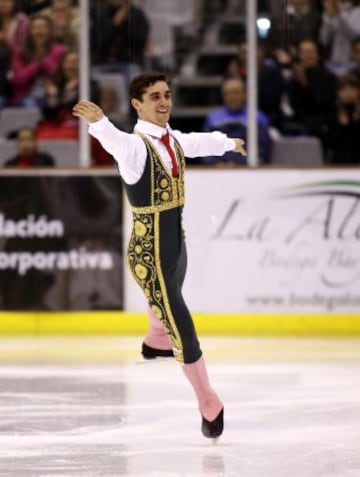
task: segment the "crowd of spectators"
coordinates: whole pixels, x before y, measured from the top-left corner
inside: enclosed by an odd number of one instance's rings
[[[258,64],[258,120],[259,154],[262,164],[271,162],[271,139],[277,135],[294,136],[317,136],[321,142],[326,163],[343,165],[360,163],[360,0],[266,0],[258,2],[270,19],[271,27],[266,38],[259,39],[257,56]],[[79,133],[78,120],[71,115],[72,108],[79,98],[79,31],[81,27],[78,2],[74,0],[0,0],[0,108],[13,107],[22,108],[30,106],[39,108],[42,117],[34,130],[35,139],[77,139]],[[137,74],[148,67],[147,59],[151,48],[151,20],[141,5],[146,2],[126,0],[90,0],[90,44],[93,76],[110,73],[122,74],[126,85]],[[247,84],[247,64],[248,46],[244,37],[238,45],[238,55],[232,59],[222,72],[223,82],[221,88],[222,106],[213,110],[204,120],[204,131],[219,129],[233,136],[247,136],[246,89],[252,86]],[[111,113],[117,91],[110,91],[92,78],[90,90],[91,99],[100,104],[106,113]],[[112,160],[94,143],[92,147],[93,164],[108,164]],[[231,1],[211,0],[211,8],[220,10]],[[212,164],[217,162],[213,157],[203,161]],[[239,158],[223,158],[237,163]],[[204,1],[203,9],[210,8]],[[31,165],[31,160],[21,162]]]
[[[266,38],[258,38],[258,118],[259,156],[261,162],[267,163],[270,153],[264,154],[264,148],[268,149],[268,142],[263,132],[266,127],[264,118],[268,118],[268,133],[275,138],[281,136],[316,136],[321,142],[324,162],[328,164],[341,165],[360,164],[360,0],[325,0],[321,1],[309,0],[269,0],[266,4],[271,23],[270,31]],[[245,39],[240,42],[237,57],[232,59],[224,72],[223,90],[229,78],[238,78],[247,83],[247,44]],[[245,133],[247,125],[246,115],[242,114],[244,107],[239,107],[236,111],[226,103],[224,97],[224,107],[210,114],[205,123],[205,130],[212,118],[238,115],[239,121],[231,121],[232,127],[231,135],[235,137]],[[217,122],[218,129],[228,133],[229,120]],[[222,163],[227,158],[220,158],[215,162]]]
[[[72,0],[0,0],[0,108],[10,107],[21,108],[35,107],[41,111],[41,118],[34,130],[35,140],[50,139],[79,139],[79,122],[72,114],[72,109],[79,98],[80,81],[79,66],[79,34],[81,25],[78,1]],[[142,10],[132,6],[130,0],[106,0],[102,2],[91,2],[91,29],[90,33],[92,74],[112,72],[125,75],[127,83],[144,68],[144,57],[150,29],[148,20]],[[91,78],[90,85],[90,98],[101,106],[106,113],[111,112],[116,102],[116,91],[111,91]],[[92,141],[92,156],[93,164],[103,165],[112,163],[111,159],[102,149],[97,142]],[[42,165],[41,161],[33,161],[29,159],[18,162],[23,166]],[[12,136],[18,132],[11,131]],[[9,161],[14,165],[17,161]]]
[[[204,126],[204,131],[208,132],[213,131],[220,131],[226,134],[230,137],[246,137],[247,133],[248,113],[246,103],[246,91],[244,81],[239,77],[234,77],[224,80],[222,88],[222,95],[224,106],[209,114],[206,118]],[[259,158],[262,163],[269,163],[271,148],[271,140],[269,134],[269,121],[266,115],[262,112],[258,110],[257,117],[257,122],[259,141]],[[230,164],[239,164],[244,165],[246,158],[239,154],[230,151],[219,157],[210,157],[204,158],[201,162],[205,164],[215,164],[220,162]]]

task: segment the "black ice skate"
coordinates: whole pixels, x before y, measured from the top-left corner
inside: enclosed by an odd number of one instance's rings
[[[222,409],[218,415],[213,421],[209,421],[205,418],[202,415],[202,424],[201,429],[204,436],[210,438],[216,438],[220,436],[222,434],[224,426],[224,408],[222,408]]]
[[[141,354],[145,360],[152,360],[158,358],[173,358],[174,356],[173,350],[162,350],[150,347],[143,342],[142,345],[142,350]]]

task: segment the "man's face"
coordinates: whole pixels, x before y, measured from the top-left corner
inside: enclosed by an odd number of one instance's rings
[[[299,48],[299,58],[303,66],[310,68],[311,67],[317,66],[319,63],[319,55],[317,47],[313,42],[309,41],[304,41],[300,43]]]
[[[245,88],[243,82],[238,79],[230,79],[223,85],[222,94],[224,103],[229,109],[233,111],[237,111],[244,107],[246,100]]]
[[[23,129],[25,130],[20,131],[18,135],[16,143],[17,147],[18,153],[21,156],[26,156],[31,155],[35,152],[36,148],[36,142],[33,131]]]
[[[166,82],[158,81],[147,88],[142,97],[142,101],[134,99],[132,101],[132,105],[136,110],[139,118],[146,121],[153,123],[164,128],[169,121],[172,108],[172,101],[169,86]]]
[[[349,104],[355,104],[359,102],[360,98],[360,89],[353,85],[347,84],[339,88],[337,93],[337,97],[339,102],[344,105]]]

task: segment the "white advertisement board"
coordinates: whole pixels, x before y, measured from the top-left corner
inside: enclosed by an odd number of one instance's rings
[[[360,171],[356,169],[320,170],[187,170],[185,214],[184,221],[188,254],[188,270],[184,288],[184,296],[191,310],[198,312],[243,313],[359,313],[360,306]],[[128,272],[126,276],[125,305],[129,311],[143,311],[146,305],[140,290]],[[128,213],[126,225],[127,237],[131,226]]]

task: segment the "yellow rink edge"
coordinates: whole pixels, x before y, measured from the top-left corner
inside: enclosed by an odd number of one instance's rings
[[[360,336],[360,314],[243,314],[193,313],[194,321],[199,334],[206,335],[245,336]],[[147,327],[147,314],[139,313],[112,311],[89,311],[87,312],[0,312],[0,335],[126,335],[140,335],[144,333]]]

